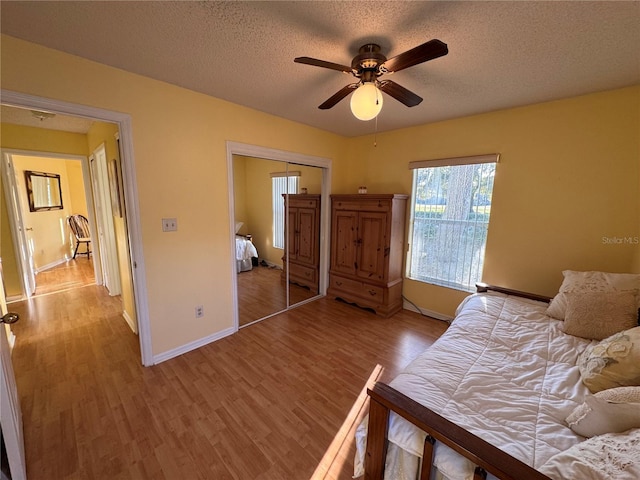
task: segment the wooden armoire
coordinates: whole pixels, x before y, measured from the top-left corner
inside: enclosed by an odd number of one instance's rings
[[[372,309],[379,315],[388,317],[402,309],[403,248],[404,244],[406,204],[408,196],[399,194],[356,194],[352,195],[331,195],[331,245],[329,295],[363,307]]]
[[[285,228],[285,251],[288,255],[288,264],[286,253],[283,259],[283,278],[285,280],[288,272],[290,282],[309,288],[313,293],[317,294],[319,290],[319,245],[321,196],[313,194],[283,194],[285,205]]]

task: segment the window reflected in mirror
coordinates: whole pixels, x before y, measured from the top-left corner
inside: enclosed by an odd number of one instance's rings
[[[27,170],[25,173],[26,186],[29,205],[30,212],[55,210],[63,208],[60,175],[56,174],[32,171]]]

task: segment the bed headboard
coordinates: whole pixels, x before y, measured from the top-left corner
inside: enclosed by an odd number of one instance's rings
[[[477,293],[483,293],[489,291],[493,291],[506,294],[520,297],[543,302],[549,303],[553,298],[536,294],[520,291],[497,286],[484,283],[476,283],[476,289]]]

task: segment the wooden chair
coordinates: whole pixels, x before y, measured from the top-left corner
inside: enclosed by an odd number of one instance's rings
[[[74,251],[73,259],[75,259],[77,254],[86,255],[89,259],[91,252],[90,247],[91,239],[89,223],[86,217],[80,214],[75,214],[68,217],[68,221],[70,228],[73,233],[76,240],[76,245]],[[78,252],[81,243],[85,244],[86,248],[86,252]]]

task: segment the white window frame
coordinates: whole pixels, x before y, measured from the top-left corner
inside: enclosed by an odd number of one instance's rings
[[[286,214],[284,207],[283,194],[294,194],[298,193],[299,178],[302,172],[297,171],[291,171],[289,172],[281,172],[271,173],[272,181],[272,201],[273,223],[273,248],[284,249],[285,238],[285,234],[284,230]]]
[[[409,250],[406,262],[406,277],[414,280],[464,291],[475,291],[475,283],[482,281],[487,233],[490,219],[491,197],[495,175],[494,171],[487,205],[480,206],[474,202],[476,212],[485,214],[486,222],[479,215],[472,219],[449,219],[428,215],[424,219],[416,218],[416,213],[420,210],[444,214],[449,196],[447,191],[442,200],[439,189],[437,201],[429,204],[424,208],[424,199],[417,199],[418,177],[421,169],[448,167],[459,167],[486,164],[496,165],[499,160],[499,154],[483,155],[411,162],[408,167],[413,170],[413,181],[409,236]],[[456,254],[447,257],[454,260],[437,260],[438,255],[447,254],[449,249]],[[459,232],[470,232],[470,236]],[[425,231],[436,232],[431,235]],[[445,206],[439,205],[443,201]]]

